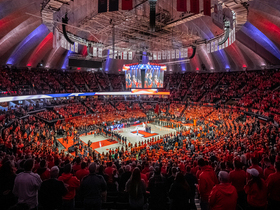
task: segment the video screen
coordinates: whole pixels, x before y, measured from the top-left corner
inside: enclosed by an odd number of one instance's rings
[[[123,66],[123,71],[125,71],[126,89],[154,89],[163,88],[164,75],[164,71],[166,71],[166,66],[158,64],[153,64],[147,63],[149,64],[127,64]]]
[[[145,73],[145,83],[144,88],[163,88],[164,72],[163,70],[147,69]]]
[[[135,69],[137,70],[130,70],[126,71],[126,89],[137,88],[144,88],[142,87],[141,74],[141,70],[139,69]]]

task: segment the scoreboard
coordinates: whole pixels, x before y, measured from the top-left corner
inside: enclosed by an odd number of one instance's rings
[[[123,71],[125,71],[126,85],[126,89],[142,89],[159,88],[163,88],[164,73],[167,69],[165,65],[149,63],[147,64],[141,64],[135,63],[137,64],[132,64],[124,65],[123,67]]]

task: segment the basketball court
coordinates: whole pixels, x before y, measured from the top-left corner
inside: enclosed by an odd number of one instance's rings
[[[151,124],[147,124],[152,127],[151,133],[149,133],[145,132],[145,128],[142,125],[132,126],[128,128],[123,128],[118,130],[114,130],[116,131],[121,135],[127,138],[127,141],[134,145],[137,142],[147,140],[153,138],[157,138],[160,136],[172,133],[176,133],[176,129],[167,128],[156,125]],[[109,151],[111,149],[113,150],[119,147],[121,148],[123,145],[117,142],[118,141],[111,140],[107,138],[100,135],[96,136],[92,135],[88,135],[86,136],[82,136],[80,137],[81,141],[87,144],[89,140],[92,142],[91,147],[100,153],[104,152],[104,153]],[[137,133],[137,128],[138,130],[138,136]]]

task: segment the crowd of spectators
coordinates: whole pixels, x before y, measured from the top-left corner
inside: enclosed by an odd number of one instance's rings
[[[87,92],[88,90],[86,86],[86,82],[85,82],[86,80],[84,79],[82,74],[80,73],[82,72],[75,72],[73,73],[72,73],[68,75],[71,80],[71,82],[72,80],[77,88],[78,88],[79,92]]]
[[[45,110],[45,111],[38,112],[35,114],[43,119],[48,120],[46,121],[50,121],[54,120],[59,119],[59,116],[52,111]]]
[[[120,91],[124,90],[125,84],[124,86],[125,82],[125,78],[124,75],[119,75],[112,74],[108,75],[108,77],[112,86],[113,90],[116,91]]]
[[[99,72],[95,74],[96,76],[96,78],[102,89],[102,90],[106,91],[110,91],[110,87],[109,84],[110,84],[109,80],[108,75],[107,75]]]
[[[87,85],[90,90],[90,92],[98,91],[98,89],[99,91],[98,82],[96,78],[94,73],[92,72],[80,72],[85,81]]]
[[[103,113],[104,112],[111,112],[116,111],[116,109],[110,102],[104,101],[100,101],[96,100],[93,102],[91,102],[91,104],[90,108],[91,108],[93,112]],[[89,104],[90,102],[87,101],[86,104]]]
[[[134,102],[132,106],[133,110],[140,110],[141,107],[140,106],[138,102],[135,102],[135,104]]]
[[[120,111],[131,110],[130,105],[130,103],[128,102],[116,102],[115,105],[116,109]]]
[[[169,87],[170,89],[177,88],[178,86],[179,83],[180,85],[181,78],[181,74],[175,73],[173,75],[172,73],[169,77]]]
[[[210,74],[200,74],[202,75],[197,75],[194,80],[191,86],[187,92],[187,94],[190,98],[192,101],[197,102],[202,96],[204,92],[204,90],[202,90],[202,88],[206,81],[209,75]]]
[[[55,112],[61,116],[61,118],[69,118],[80,115],[85,115],[87,114],[87,110],[86,107],[81,104],[77,103],[78,104],[71,104],[63,106],[55,107],[54,108]]]
[[[160,103],[159,105],[159,109],[160,113],[165,114],[167,113],[165,112],[167,112],[169,108],[169,104],[165,103]]]
[[[88,92],[104,90],[109,91],[109,80],[106,75],[101,74],[103,73],[81,72],[70,72],[57,70],[35,69],[14,69],[2,68],[0,75],[0,94],[4,96],[9,95],[21,95],[42,94],[57,93]],[[123,76],[120,75],[118,81],[111,80],[113,87],[118,90],[122,90],[121,86],[121,82],[123,82]],[[100,84],[101,90],[99,87]]]
[[[92,130],[93,126],[102,127],[128,121],[133,118],[147,118],[145,112],[156,109],[155,104],[147,101],[139,102],[133,96],[131,101],[87,99],[79,102],[75,100],[49,101],[50,105],[63,104],[54,107],[54,111],[41,111],[35,114],[44,120],[78,117],[67,122],[60,122],[52,126],[27,113],[34,110],[36,106],[19,106],[7,111],[0,111],[0,195],[1,209],[76,209],[156,209],[196,209],[195,199],[199,199],[201,210],[210,209],[278,209],[280,205],[280,142],[279,125],[280,121],[279,104],[279,71],[264,71],[260,72],[228,72],[221,74],[186,74],[181,78],[179,74],[169,75],[167,84],[173,89],[171,98],[157,106],[162,118],[153,120],[168,125],[171,121],[167,116],[180,114],[184,120],[195,125],[188,129],[183,128],[173,133],[127,145],[101,154],[90,151],[89,147],[85,146],[86,155],[74,156],[58,150],[57,131],[64,130],[68,137],[72,131]],[[53,71],[29,75],[19,70],[12,76],[7,70],[0,73],[1,88],[18,92],[23,90],[34,91],[75,91],[74,86],[83,85],[83,81],[90,83],[85,73],[76,73],[71,76]],[[253,116],[246,115],[236,108],[221,108],[183,104],[179,102],[186,93],[193,102],[214,102],[221,99],[240,98],[238,105],[247,108],[251,108],[268,117],[272,114],[275,122],[264,122]],[[104,90],[108,90],[110,77],[102,74],[92,74],[95,82]],[[172,123],[182,123],[174,118]],[[175,89],[179,83],[182,90]],[[112,88],[119,88],[111,82]]]
[[[143,104],[142,102],[142,106],[145,111],[154,110],[155,109],[155,105],[151,103],[144,102]]]
[[[1,193],[1,203],[4,210],[17,203],[17,209],[22,207],[49,209],[73,209],[79,206],[85,209],[99,209],[103,208],[132,209],[192,209],[196,208],[194,200],[200,195],[200,209],[236,209],[236,207],[244,209],[277,209],[279,205],[279,182],[280,178],[279,133],[277,127],[270,123],[263,124],[253,117],[246,117],[241,113],[228,109],[196,106],[187,108],[185,114],[189,113],[194,116],[186,116],[186,118],[197,118],[201,123],[189,130],[184,129],[180,131],[133,145],[103,154],[95,154],[83,158],[66,155],[55,150],[55,135],[52,129],[32,116],[24,120],[16,120],[12,127],[5,129],[1,138],[2,152],[0,152],[0,175]],[[115,115],[101,113],[72,121],[71,126],[78,127],[86,123],[94,123],[113,120],[132,116],[133,111],[116,111]],[[144,116],[139,110],[135,115]]]
[[[174,101],[180,101],[183,99],[187,99],[193,102],[211,103],[215,103],[221,100],[225,102],[231,99],[237,100],[239,106],[248,107],[258,109],[262,112],[273,112],[277,112],[277,94],[276,90],[279,86],[280,74],[279,70],[266,70],[264,71],[246,71],[236,72],[214,73],[202,73],[166,74],[164,80],[164,88],[169,88],[170,92],[169,100]],[[124,75],[115,75],[105,74],[98,72],[64,72],[56,70],[34,69],[14,69],[2,68],[0,75],[0,94],[4,96],[11,95],[38,94],[76,92],[95,91],[103,91],[116,90],[118,91],[123,90],[124,80]],[[163,101],[158,98],[150,97],[141,97],[142,99],[151,101],[156,100]],[[271,103],[271,98],[275,102]]]
[[[180,103],[171,103],[169,109],[169,114],[171,115],[175,115],[179,116],[181,114],[185,107],[185,105]]]

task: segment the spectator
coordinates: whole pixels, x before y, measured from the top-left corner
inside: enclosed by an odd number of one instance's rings
[[[270,174],[274,173],[275,171],[275,169],[271,162],[268,158],[265,158],[264,161],[265,166],[264,173],[264,179],[266,180]]]
[[[227,171],[220,171],[218,176],[219,178],[220,184],[214,186],[210,194],[209,199],[209,205],[211,210],[225,210],[223,209],[231,210],[235,210],[236,208],[238,195],[237,194],[236,188],[230,183],[230,177]]]
[[[125,171],[121,176],[119,182],[119,191],[122,192],[125,190],[125,186],[127,182],[131,176],[131,170],[130,172],[131,167],[128,165],[125,166]]]
[[[76,172],[76,176],[80,181],[86,176],[89,174],[89,170],[86,168],[87,166],[86,162],[82,162],[81,165],[81,169]]]
[[[198,182],[197,183],[197,179],[191,172],[191,168],[192,167],[188,166],[187,165],[185,178],[190,187],[190,208],[192,209],[196,209],[195,202],[195,197],[196,185]]]
[[[34,166],[34,160],[32,159],[27,159],[24,164],[24,172],[18,174],[15,180],[13,191],[14,195],[18,197],[18,203],[23,204],[27,204],[31,210],[35,210],[37,208],[38,204],[38,191],[42,181],[39,175],[32,172],[32,170]]]
[[[275,162],[275,166],[276,172],[269,175],[267,180],[266,180],[268,191],[268,208],[269,210],[273,210],[279,208],[280,204],[280,162],[278,161],[279,162]]]
[[[238,204],[244,208],[245,208],[247,204],[246,201],[246,195],[244,189],[245,184],[246,186],[246,173],[245,171],[240,168],[242,168],[242,164],[239,160],[235,160],[234,163],[234,170],[229,173],[230,179],[230,180],[232,184],[236,189],[238,194]]]
[[[65,196],[67,192],[67,190],[63,182],[62,181],[58,181],[57,179],[59,175],[59,169],[57,166],[53,166],[50,171],[50,179],[43,181],[40,188],[39,193],[39,205],[42,209],[43,210],[52,210],[61,209],[62,205],[62,200],[63,196]]]
[[[167,189],[170,189],[171,186],[174,182],[177,172],[177,168],[176,167],[172,167],[171,170],[171,174],[167,179]]]
[[[75,163],[72,168],[74,174],[74,176],[76,172],[81,169],[81,158],[80,157],[76,157],[74,161]]]
[[[112,162],[108,162],[107,166],[104,171],[108,176],[108,183],[111,184],[113,183],[113,174],[114,168],[112,166]]]
[[[104,173],[104,166],[102,165],[100,165],[98,169],[98,173],[97,174],[102,176],[106,182],[107,184],[108,182],[109,176],[108,175]]]
[[[218,184],[218,180],[214,171],[211,166],[207,165],[206,166],[206,161],[202,160],[204,159],[199,159],[198,164],[200,166],[201,170],[198,181],[198,188],[200,193],[201,199],[201,209],[203,210],[207,210],[209,205],[208,203],[208,199],[213,187],[217,184]]]
[[[180,172],[179,171],[176,175],[174,182],[171,186],[170,190],[169,191],[169,196],[171,200],[171,210],[181,210],[188,209],[189,207],[189,202],[190,194],[191,190],[190,187],[186,181],[183,174]]]
[[[155,168],[155,172],[153,176],[149,179],[149,183],[148,190],[150,193],[150,200],[149,198],[150,204],[150,209],[155,210],[161,210],[166,209],[167,205],[167,196],[166,181],[165,179],[160,172],[160,168],[158,166],[156,167]]]
[[[251,210],[258,210],[265,209],[267,204],[267,190],[266,185],[263,179],[260,178],[260,175],[258,170],[254,168],[250,169],[247,169],[247,173],[249,174],[249,179],[247,183],[244,188],[247,195],[248,209]]]
[[[84,177],[81,183],[81,187],[80,191],[84,202],[84,209],[87,210],[100,210],[101,208],[102,201],[106,201],[107,189],[107,185],[103,177],[97,174],[96,173],[96,163],[91,163],[89,166],[89,170],[90,174]]]
[[[144,197],[146,192],[146,185],[143,179],[142,181],[141,178],[139,167],[138,169],[137,167],[133,170],[131,178],[127,181],[125,189],[126,193],[127,191],[129,195],[129,202],[131,209],[136,210],[138,210],[143,209],[144,203],[145,205],[145,201]]]
[[[24,172],[24,166],[25,160],[20,160],[19,165],[18,163],[18,168],[16,172],[16,174],[18,174],[22,172]]]
[[[68,190],[68,192],[63,198],[62,210],[70,210],[74,209],[75,202],[76,189],[79,188],[80,184],[80,182],[77,178],[77,177],[72,175],[71,172],[72,168],[71,164],[66,164],[64,168],[64,172],[58,179],[59,181],[63,181],[63,182],[66,186]]]
[[[46,180],[50,178],[50,171],[47,167],[47,165],[46,160],[41,160],[40,162],[40,166],[37,170],[38,175],[39,174],[42,181]]]
[[[256,157],[252,157],[254,158],[251,158],[251,163],[252,165],[248,168],[250,169],[255,168],[259,173],[259,175],[262,179],[264,177],[263,174],[263,170],[262,169],[258,164],[258,159]]]
[[[12,192],[16,175],[15,174],[11,163],[8,159],[7,161],[3,163],[2,167],[0,169],[0,198],[1,208],[4,210],[8,209],[9,207],[10,206],[16,203],[16,201],[15,197]]]

